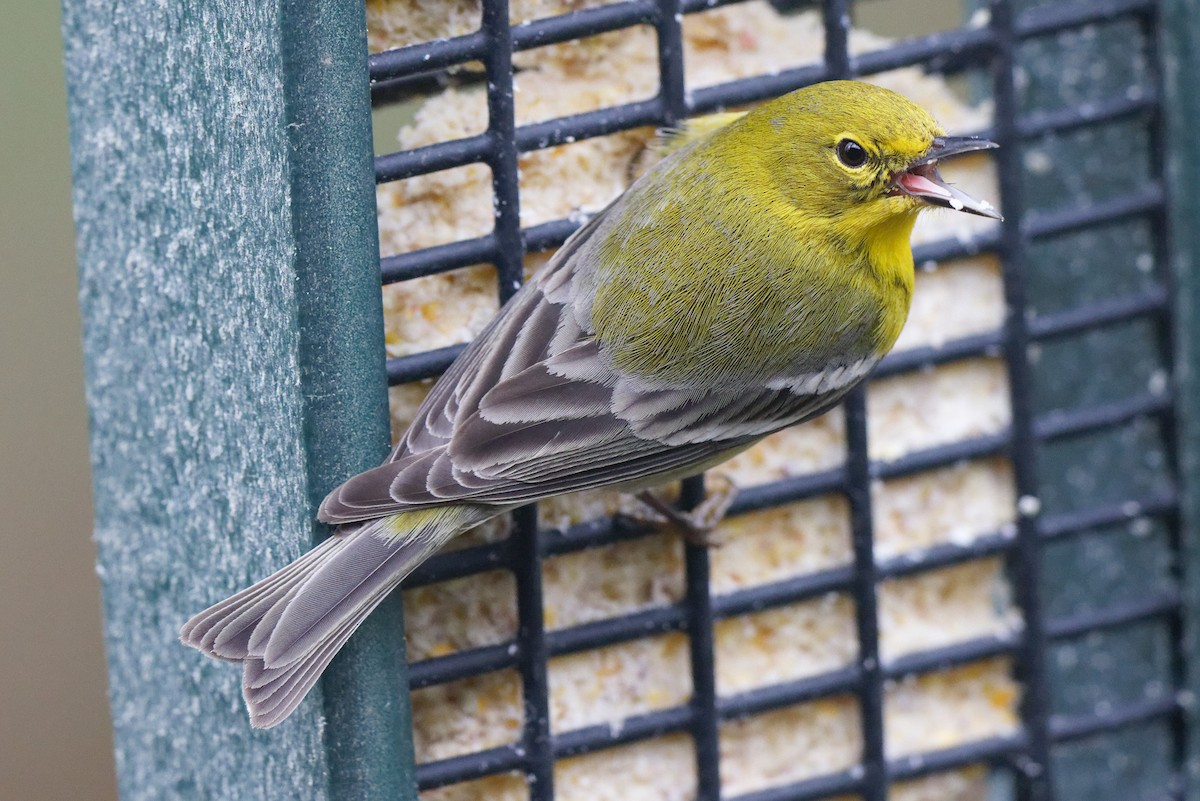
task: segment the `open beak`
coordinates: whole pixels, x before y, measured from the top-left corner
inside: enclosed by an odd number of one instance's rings
[[[972,137],[935,137],[927,153],[893,178],[894,188],[891,193],[895,195],[905,194],[932,205],[949,208],[999,220],[1003,219],[999,212],[987,201],[976,199],[945,183],[937,171],[937,164],[940,159],[968,152],[994,148],[999,146],[988,140]]]

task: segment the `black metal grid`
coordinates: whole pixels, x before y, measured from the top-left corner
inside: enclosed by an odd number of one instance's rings
[[[852,792],[869,801],[886,799],[888,783],[981,762],[1011,766],[1017,797],[1023,801],[1054,798],[1051,752],[1054,745],[1154,720],[1171,720],[1179,773],[1160,798],[1183,797],[1183,714],[1173,694],[1076,717],[1052,717],[1045,663],[1050,644],[1093,632],[1167,618],[1179,643],[1182,601],[1177,589],[1064,619],[1047,619],[1039,596],[1041,552],[1047,542],[1139,516],[1164,520],[1178,539],[1178,495],[1173,489],[1065,513],[1041,514],[1023,503],[1015,531],[996,531],[965,546],[942,544],[923,554],[919,563],[902,558],[877,563],[874,558],[869,484],[993,454],[1011,459],[1019,496],[1038,497],[1038,447],[1150,417],[1162,422],[1170,438],[1176,397],[1168,390],[1062,412],[1034,414],[1027,347],[1137,318],[1157,321],[1169,358],[1169,278],[1144,291],[1033,318],[1027,316],[1024,261],[1027,247],[1041,239],[1127,219],[1151,220],[1165,264],[1166,218],[1162,163],[1154,161],[1155,178],[1137,190],[1091,205],[1030,217],[1022,205],[1021,142],[1037,136],[1131,118],[1145,119],[1159,145],[1161,87],[1087,106],[1034,114],[1020,114],[1014,80],[1017,47],[1025,40],[1116,19],[1135,19],[1154,47],[1158,9],[1155,0],[1077,0],[1017,10],[1009,0],[991,0],[989,24],[921,37],[852,59],[847,48],[850,0],[824,2],[826,56],[820,64],[685,92],[680,15],[728,4],[709,0],[630,0],[509,28],[507,2],[484,0],[482,27],[475,33],[373,55],[370,67],[375,103],[437,85],[446,68],[480,60],[486,67],[489,126],[481,135],[376,157],[376,177],[381,184],[481,161],[492,170],[496,217],[492,234],[381,259],[384,284],[488,262],[496,266],[502,302],[521,279],[523,254],[556,247],[579,225],[570,219],[520,228],[517,154],[641,126],[668,126],[688,116],[769,97],[821,80],[869,74],[909,65],[990,67],[996,111],[994,129],[977,132],[1001,143],[997,158],[1005,223],[996,233],[917,248],[917,263],[989,251],[1001,257],[1008,311],[1002,330],[890,356],[876,374],[893,375],[975,356],[1003,354],[1010,382],[1012,424],[1002,433],[924,450],[884,464],[868,460],[864,394],[858,390],[846,400],[847,460],[838,469],[742,490],[731,515],[837,492],[850,500],[854,564],[725,595],[709,595],[709,556],[703,548],[686,547],[686,598],[677,604],[548,632],[542,624],[541,562],[547,557],[643,535],[607,520],[563,530],[539,530],[534,507],[519,511],[511,539],[434,557],[405,582],[409,588],[505,567],[515,573],[520,624],[517,640],[416,662],[410,669],[411,687],[423,687],[510,667],[521,671],[526,727],[518,743],[418,766],[417,781],[422,790],[512,770],[527,774],[531,799],[552,799],[554,760],[679,731],[690,731],[696,744],[699,798],[720,799],[718,723],[832,694],[853,693],[859,700],[863,740],[862,764],[856,769],[740,796],[738,801],[798,800]],[[809,678],[723,697],[716,696],[713,665],[713,622],[718,619],[836,592],[849,592],[855,601],[860,660],[851,666]],[[669,631],[688,633],[694,694],[687,706],[633,716],[618,729],[597,726],[551,735],[549,727],[546,659]],[[1024,630],[906,656],[886,665],[879,660],[876,592],[879,581],[995,555],[1007,556]],[[1020,733],[890,762],[884,757],[883,682],[999,655],[1011,655],[1024,688]],[[512,53],[636,25],[652,25],[657,32],[660,92],[652,99],[516,128],[513,114]],[[462,351],[456,346],[388,361],[391,385],[436,376]],[[684,483],[684,503],[698,501],[703,485],[697,478]]]

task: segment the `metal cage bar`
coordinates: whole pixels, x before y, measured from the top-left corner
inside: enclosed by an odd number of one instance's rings
[[[1186,0],[1162,0],[1159,27],[1154,38],[1160,57],[1159,70],[1163,96],[1176,102],[1163,104],[1162,139],[1168,146],[1164,168],[1170,212],[1168,248],[1172,275],[1176,277],[1175,296],[1176,316],[1171,329],[1175,337],[1175,383],[1180,399],[1177,411],[1180,474],[1187,480],[1181,482],[1181,498],[1177,508],[1179,557],[1175,570],[1187,614],[1175,634],[1182,634],[1178,643],[1179,696],[1184,699],[1194,699],[1200,687],[1200,666],[1194,648],[1200,634],[1200,554],[1195,533],[1200,529],[1200,499],[1194,479],[1200,466],[1200,405],[1196,404],[1200,394],[1200,360],[1196,342],[1200,342],[1200,286],[1195,279],[1195,266],[1200,255],[1200,207],[1194,187],[1200,176],[1200,133],[1193,105],[1182,101],[1200,81],[1200,29],[1196,27],[1194,5]],[[1187,772],[1177,797],[1200,801],[1200,786],[1195,767],[1200,761],[1200,724],[1195,703],[1181,703],[1182,716],[1178,721],[1180,755]]]
[[[1016,755],[1018,801],[1045,801],[1051,797],[1051,767],[1049,717],[1049,691],[1045,663],[1047,642],[1040,595],[1041,575],[1041,540],[1037,526],[1039,488],[1036,443],[1033,423],[1024,266],[1026,236],[1021,195],[1022,182],[1021,150],[1016,127],[1017,106],[1015,79],[1016,62],[1013,11],[1008,3],[992,8],[992,28],[999,47],[998,62],[994,67],[997,138],[1003,152],[997,157],[1002,205],[1006,214],[1006,224],[1002,226],[999,245],[1003,266],[1006,317],[1004,323],[1004,352],[1009,380],[1012,417],[1011,451],[1018,502],[1017,543],[1010,555],[1010,567],[1017,601],[1025,627],[1017,655],[1017,674],[1024,686],[1021,716],[1028,742],[1026,749]]]

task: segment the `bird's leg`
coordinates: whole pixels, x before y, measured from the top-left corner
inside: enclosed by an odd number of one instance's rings
[[[650,491],[642,491],[635,496],[661,517],[648,521],[662,526],[665,518],[666,527],[675,529],[691,544],[704,547],[713,547],[723,544],[723,540],[715,535],[716,527],[724,517],[737,495],[737,488],[731,479],[721,474],[715,474],[720,486],[707,494],[704,500],[691,511],[683,512]]]

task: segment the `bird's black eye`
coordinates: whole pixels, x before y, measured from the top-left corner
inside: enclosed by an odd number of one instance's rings
[[[862,167],[867,162],[868,156],[867,151],[858,143],[850,139],[843,139],[836,145],[836,152],[839,159],[845,166],[852,168]]]

